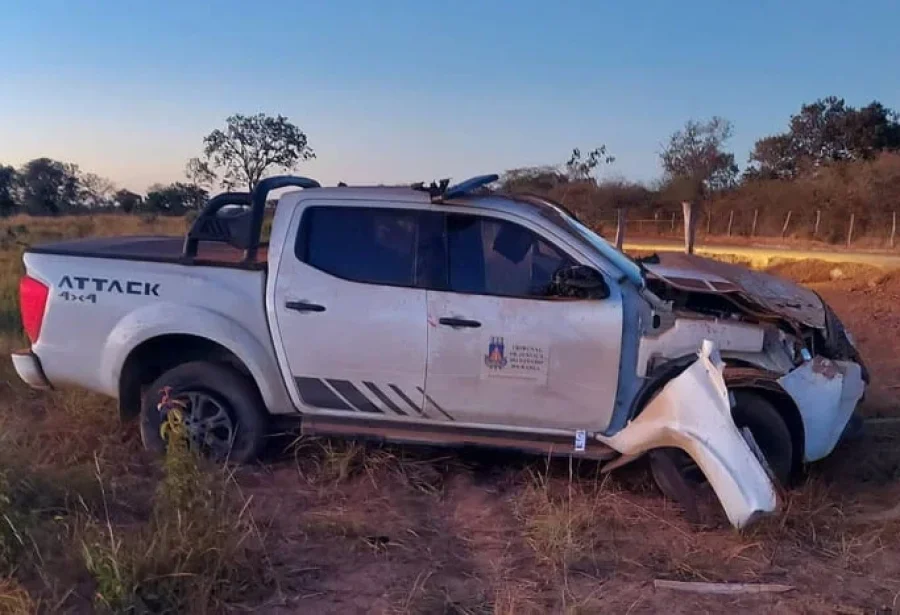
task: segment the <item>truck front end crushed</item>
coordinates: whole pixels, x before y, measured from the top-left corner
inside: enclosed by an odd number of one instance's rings
[[[637,376],[650,386],[651,395],[637,401],[630,421],[620,431],[599,438],[623,455],[609,466],[615,468],[649,451],[680,449],[698,466],[718,496],[732,525],[742,527],[777,508],[775,475],[748,427],[738,428],[733,417],[734,396],[728,391],[751,389],[774,401],[792,434],[794,466],[824,458],[833,451],[845,433],[868,383],[868,373],[852,339],[832,310],[815,292],[773,276],[677,253],[642,264],[647,276],[647,291],[654,296],[653,320],[644,327],[637,355]],[[665,384],[652,387],[655,378]]]
[[[738,429],[731,417],[731,398],[723,376],[724,364],[714,343],[706,340],[698,353],[697,360],[664,386],[633,421],[613,436],[601,437],[602,441],[630,459],[656,448],[675,447],[686,452],[698,464],[719,498],[730,522],[737,527],[743,527],[761,515],[775,510],[777,505],[775,488],[753,446]]]
[[[710,338],[717,342],[727,364],[755,369],[756,385],[778,389],[790,397],[801,418],[803,427],[803,461],[810,462],[826,457],[836,446],[869,382],[868,371],[849,333],[829,305],[814,291],[775,276],[738,266],[684,254],[667,254],[648,267],[648,287],[671,305],[671,312],[663,315],[663,326],[642,341],[648,365],[672,352],[671,343],[661,341],[672,336],[664,324],[705,327],[718,333]]]

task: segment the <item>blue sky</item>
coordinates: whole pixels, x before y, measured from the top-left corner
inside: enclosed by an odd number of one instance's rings
[[[900,109],[900,2],[890,0],[853,3],[824,0],[566,2],[562,1],[352,2],[176,2],[12,0],[4,4],[0,21],[0,163],[15,164],[43,155],[73,162],[133,190],[182,178],[185,160],[199,153],[203,136],[233,113],[282,113],[302,127],[319,157],[301,171],[326,183],[404,182],[448,176],[456,178],[520,166],[563,162],[573,146],[587,149],[604,142],[618,160],[603,175],[650,181],[659,174],[657,154],[663,142],[688,119],[723,115],[735,124],[731,145],[742,166],[755,139],[782,130],[800,104],[835,93],[857,106],[875,99]]]

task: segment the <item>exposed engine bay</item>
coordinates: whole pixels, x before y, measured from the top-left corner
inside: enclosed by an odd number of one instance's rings
[[[859,354],[844,327],[831,308],[813,291],[778,277],[738,266],[686,254],[664,253],[638,261],[645,270],[647,289],[667,305],[668,310],[660,312],[650,335],[659,335],[680,319],[711,321],[731,325],[747,323],[765,330],[763,347],[759,349],[769,355],[774,348],[773,341],[787,352],[790,362],[795,366],[816,356],[828,359],[853,361],[860,364],[865,382],[868,376]],[[724,356],[728,355],[728,346],[719,344]]]

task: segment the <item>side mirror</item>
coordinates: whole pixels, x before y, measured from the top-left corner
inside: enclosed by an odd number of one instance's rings
[[[592,267],[584,265],[572,265],[561,268],[554,274],[552,284],[555,295],[559,296],[592,299],[603,299],[609,296],[610,290],[602,274]]]

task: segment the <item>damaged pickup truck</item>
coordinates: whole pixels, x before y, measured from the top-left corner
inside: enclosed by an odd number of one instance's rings
[[[485,445],[601,459],[609,470],[649,453],[653,474],[664,493],[684,501],[693,480],[708,480],[735,527],[778,509],[776,483],[787,484],[802,465],[828,455],[847,431],[868,379],[862,360],[838,318],[815,293],[771,276],[683,254],[631,260],[557,204],[535,196],[498,194],[487,189],[495,174],[454,185],[324,188],[308,178],[278,177],[263,180],[253,193],[220,194],[207,204],[184,239],[168,237],[96,238],[36,246],[26,250],[20,296],[23,326],[32,344],[11,357],[21,378],[37,388],[76,385],[117,398],[123,419],[138,418],[145,447],[159,452],[166,448],[165,416],[177,401],[193,446],[212,457],[246,463],[258,455],[273,427],[290,421],[306,433],[452,446]],[[260,241],[269,190],[287,187],[304,188],[280,195],[269,242]]]

